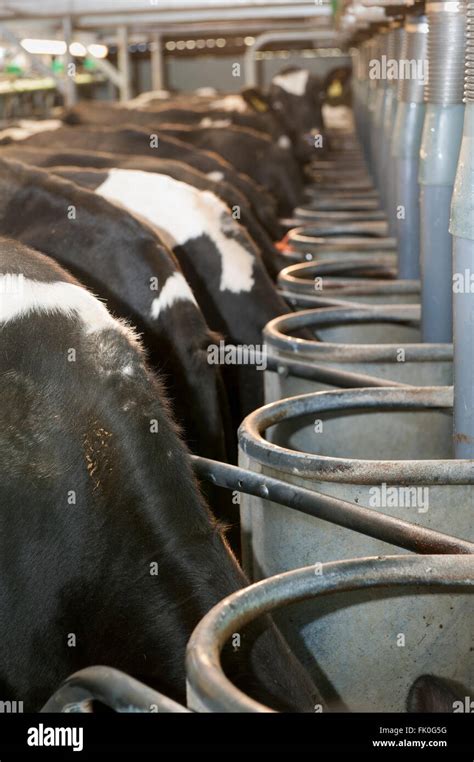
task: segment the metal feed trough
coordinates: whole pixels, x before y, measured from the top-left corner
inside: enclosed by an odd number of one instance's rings
[[[372,386],[378,382],[387,385],[400,383],[421,386],[439,386],[452,384],[452,344],[424,344],[420,342],[419,305],[381,305],[370,308],[343,307],[301,311],[276,318],[268,323],[263,332],[267,349],[267,367],[265,371],[265,401],[270,402],[303,393],[319,391],[329,387]],[[364,377],[366,383],[344,382],[343,373]],[[314,339],[298,337],[302,330],[314,333]],[[315,367],[327,372],[316,372]]]
[[[452,423],[452,389],[403,387],[336,391],[302,395],[267,405],[247,417],[239,430],[240,464],[246,469],[364,507],[376,523],[394,518],[474,542],[474,469],[472,460],[453,460]],[[302,606],[288,619],[278,621],[290,644],[318,681],[318,676],[331,674],[332,689],[344,698],[350,708],[371,711],[403,711],[407,683],[424,672],[465,679],[472,665],[470,646],[473,613],[465,601],[446,596],[441,601],[428,596],[421,601],[406,595],[403,600],[365,601],[361,608],[345,607],[315,622],[315,608]],[[245,571],[254,581],[305,565],[394,552],[390,543],[303,514],[285,506],[265,504],[260,497],[243,497],[241,503],[242,534]],[[396,648],[375,652],[361,624],[368,618],[380,624],[394,617],[400,633],[405,633],[411,649]],[[352,658],[346,652],[350,641]]]
[[[337,225],[312,224],[290,230],[287,236],[288,243],[292,249],[304,252],[318,252],[322,247],[329,250],[342,251],[350,249],[354,251],[396,251],[396,240],[392,237],[387,237],[383,221],[377,221],[341,223]]]
[[[327,258],[314,262],[304,262],[290,265],[282,270],[278,277],[278,285],[281,290],[295,296],[304,295],[313,299],[313,306],[320,306],[320,298],[327,298],[349,302],[353,301],[367,304],[410,303],[419,302],[420,287],[418,281],[410,280],[396,280],[391,277],[393,258],[389,255],[374,254],[362,257],[352,255],[341,259],[341,262],[335,261],[340,256],[339,251],[330,262]],[[348,277],[347,272],[352,267],[352,277]]]
[[[229,638],[259,616],[290,606],[293,613],[303,601],[312,608],[315,618],[312,626],[327,628],[327,620],[335,619],[348,606],[357,620],[349,631],[336,630],[332,648],[334,659],[349,669],[348,682],[355,682],[355,675],[351,674],[352,664],[360,658],[359,642],[364,638],[366,658],[383,668],[384,659],[392,659],[394,651],[405,654],[409,649],[409,639],[406,648],[397,647],[396,635],[399,624],[394,616],[384,619],[373,617],[368,610],[372,605],[401,601],[409,591],[414,600],[462,598],[471,604],[474,587],[474,557],[429,555],[367,558],[324,564],[316,570],[314,565],[275,576],[253,585],[228,597],[209,612],[195,630],[188,644],[186,661],[189,706],[197,711],[218,712],[272,712],[271,708],[259,703],[236,688],[224,674],[220,660],[221,649]],[[384,684],[384,669],[378,673],[372,667],[356,689],[356,703],[362,706],[374,703],[373,696],[381,690],[399,692],[407,699],[412,670],[404,669],[400,681]],[[325,671],[326,684],[331,684],[333,676],[324,645],[316,643],[314,658]],[[352,698],[343,690],[335,694],[322,689],[328,708],[350,704]],[[428,624],[419,616],[409,635],[422,634]],[[411,659],[407,653],[405,663]]]

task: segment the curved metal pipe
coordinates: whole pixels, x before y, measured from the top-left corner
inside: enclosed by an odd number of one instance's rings
[[[152,712],[167,713],[187,713],[189,710],[130,676],[114,668],[102,666],[84,668],[67,678],[41,709],[42,713],[82,713],[91,711],[91,702],[95,700],[120,713],[148,713]]]

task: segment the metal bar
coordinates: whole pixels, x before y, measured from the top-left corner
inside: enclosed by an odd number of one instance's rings
[[[445,592],[458,593],[461,589],[466,594],[474,592],[474,560],[469,557],[443,556],[394,556],[348,560],[323,564],[320,574],[316,574],[313,565],[274,576],[249,586],[227,597],[212,609],[201,621],[191,636],[186,653],[186,670],[188,682],[188,704],[199,706],[201,711],[254,712],[271,712],[272,710],[247,696],[234,686],[224,674],[220,661],[220,654],[229,637],[259,616],[287,605],[332,594],[381,589],[414,588],[418,594],[423,587],[427,593],[437,588]]]
[[[91,712],[91,702],[95,700],[120,713],[187,713],[189,710],[119,670],[109,667],[98,666],[86,668],[68,677],[43,707],[41,712],[68,712]]]
[[[474,544],[462,539],[457,538],[382,514],[362,506],[332,497],[234,466],[193,455],[191,459],[196,473],[200,477],[218,486],[256,496],[299,511],[303,513],[413,552],[423,554],[437,553],[442,554],[474,554]]]
[[[248,47],[244,57],[245,82],[246,86],[253,87],[258,85],[258,79],[257,64],[254,53],[265,45],[272,42],[279,42],[306,41],[326,40],[334,44],[336,37],[334,31],[329,29],[315,29],[313,30],[294,30],[278,32],[267,32],[262,34],[257,37],[252,45]]]
[[[163,46],[161,34],[155,33],[152,38],[151,59],[151,68],[152,90],[156,91],[165,89],[165,75],[163,55]]]
[[[221,0],[221,2],[207,2],[203,0],[196,2],[191,0],[187,3],[180,3],[175,0],[167,3],[162,0],[150,0],[140,3],[135,0],[129,3],[129,7],[124,7],[124,3],[115,2],[113,11],[93,8],[97,3],[91,3],[92,8],[86,9],[75,6],[66,11],[75,18],[86,17],[96,18],[100,20],[111,18],[150,15],[150,9],[154,9],[156,15],[172,12],[181,18],[187,18],[190,22],[195,18],[196,14],[202,11],[212,11],[216,17],[229,8],[229,0]],[[14,8],[8,8],[8,19],[30,20],[35,19],[43,21],[63,17],[65,13],[64,9],[59,7],[61,3],[50,2],[50,7],[45,9],[46,1],[42,0],[42,11],[32,13],[29,9],[21,10],[21,3],[16,2]],[[295,7],[306,6],[307,11],[312,11],[315,5],[314,0],[270,0],[259,0],[258,7],[263,10],[271,10],[280,7],[286,9],[288,16],[292,16],[290,11]],[[248,0],[233,0],[233,7],[244,10],[249,6]],[[6,12],[1,8],[0,17]],[[329,3],[325,6],[330,10]],[[77,5],[71,2],[67,5]]]
[[[68,16],[63,19],[63,33],[66,44],[66,52],[64,58],[64,78],[64,100],[66,107],[71,108],[77,103],[77,88],[75,80],[75,65],[70,50],[70,46],[72,42],[73,30],[72,17]]]
[[[328,5],[318,5],[301,2],[296,5],[281,4],[237,6],[237,7],[223,6],[218,9],[198,9],[187,12],[176,10],[150,10],[140,13],[137,20],[139,24],[159,23],[161,28],[163,24],[190,23],[221,21],[238,21],[250,19],[266,19],[271,20],[280,18],[290,19],[330,17],[332,8]],[[97,27],[105,28],[131,22],[130,17],[126,14],[105,14],[94,16],[90,14],[81,14],[79,23],[82,28]],[[139,12],[134,12],[134,17]]]
[[[120,101],[128,101],[131,97],[131,70],[128,46],[128,30],[127,26],[123,25],[118,28],[118,68],[121,76],[120,95]]]
[[[108,60],[104,59],[100,59],[96,57],[89,53],[93,57],[96,68],[110,81],[118,88],[121,90],[124,85],[123,78],[121,74],[116,67],[113,66]]]
[[[453,295],[454,313],[454,343],[454,448],[456,458],[473,459],[474,453],[474,293],[467,287],[464,292],[456,290]],[[453,270],[455,277],[470,278],[474,262],[474,240],[455,235],[453,241]],[[472,186],[461,187],[468,206],[472,210]],[[471,165],[466,161],[466,170],[460,169],[467,174]],[[466,216],[466,225],[470,225],[472,231],[472,223]]]
[[[315,381],[343,388],[394,387],[407,387],[408,385],[395,381],[375,377],[365,374],[339,370],[331,367],[319,365],[312,362],[306,362],[299,360],[285,361],[283,362],[273,357],[267,357],[267,369],[281,374],[303,379]]]

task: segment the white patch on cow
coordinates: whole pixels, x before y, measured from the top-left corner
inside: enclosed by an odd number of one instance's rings
[[[287,150],[291,148],[291,141],[289,137],[285,135],[281,135],[278,139],[277,143],[279,148],[281,148]]]
[[[200,97],[213,97],[217,95],[217,91],[214,87],[210,87],[206,86],[208,87],[201,87],[196,89],[194,94]]]
[[[204,117],[198,124],[202,127],[208,127],[223,128],[231,126],[232,122],[228,119],[213,119],[209,117]]]
[[[219,171],[213,171],[206,174],[206,177],[213,182],[220,182],[224,180],[224,173]]]
[[[248,110],[247,104],[244,98],[240,95],[228,95],[209,104],[209,108],[212,110],[234,111],[242,113]]]
[[[153,300],[151,308],[151,316],[155,319],[159,318],[160,313],[169,308],[178,301],[190,301],[197,305],[193,292],[181,272],[174,272],[166,281],[158,297]]]
[[[331,106],[327,104],[323,104],[322,111],[324,124],[330,129],[352,130],[354,126],[353,119],[352,110],[343,105],[337,106]]]
[[[183,244],[188,240],[207,235],[213,242],[221,258],[221,272],[220,291],[226,290],[237,293],[250,291],[254,284],[253,270],[255,258],[253,254],[231,235],[240,229],[227,207],[216,195],[209,191],[201,191],[169,176],[134,170],[111,169],[104,183],[96,189],[96,193],[126,208],[146,220],[159,230],[166,243],[171,246]]]
[[[133,109],[142,107],[147,105],[154,100],[168,100],[171,94],[168,90],[157,90],[155,91],[150,91],[142,93],[135,97],[134,99],[118,104],[119,108],[128,109]]]
[[[2,274],[0,278],[0,323],[7,323],[13,320],[36,312],[50,314],[61,313],[69,317],[75,315],[79,318],[84,325],[87,333],[93,333],[112,328],[117,328],[120,324],[114,320],[102,303],[85,289],[75,284],[61,281],[51,283],[32,280],[23,277],[15,279],[19,288],[11,287],[15,277],[10,274]]]
[[[52,131],[64,126],[62,120],[44,120],[40,121],[26,120],[19,120],[15,125],[4,130],[0,131],[0,139],[10,138],[15,141],[25,140],[35,134],[46,131]]]
[[[288,93],[297,96],[302,96],[305,92],[308,80],[309,74],[308,70],[303,69],[295,72],[289,72],[285,74],[279,74],[272,79],[273,84],[278,86]]]

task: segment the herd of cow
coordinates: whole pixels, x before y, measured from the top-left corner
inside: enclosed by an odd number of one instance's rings
[[[0,402],[0,568],[0,700],[22,700],[26,710],[38,710],[66,676],[88,665],[105,664],[122,670],[178,701],[185,704],[184,652],[189,636],[206,611],[246,582],[223,531],[230,526],[229,538],[238,555],[236,507],[228,496],[209,491],[204,499],[192,471],[188,451],[221,461],[235,462],[237,424],[262,402],[262,374],[252,365],[210,364],[209,348],[224,340],[226,344],[260,346],[265,323],[290,309],[273,284],[285,257],[274,244],[286,232],[280,221],[303,199],[306,165],[327,150],[320,81],[306,70],[290,69],[275,77],[268,92],[250,89],[239,95],[146,95],[123,106],[84,101],[60,121],[12,128],[0,133]],[[225,669],[233,681],[253,697],[277,709],[309,711],[322,702],[317,690],[269,619],[245,631],[241,648],[225,652]]]

